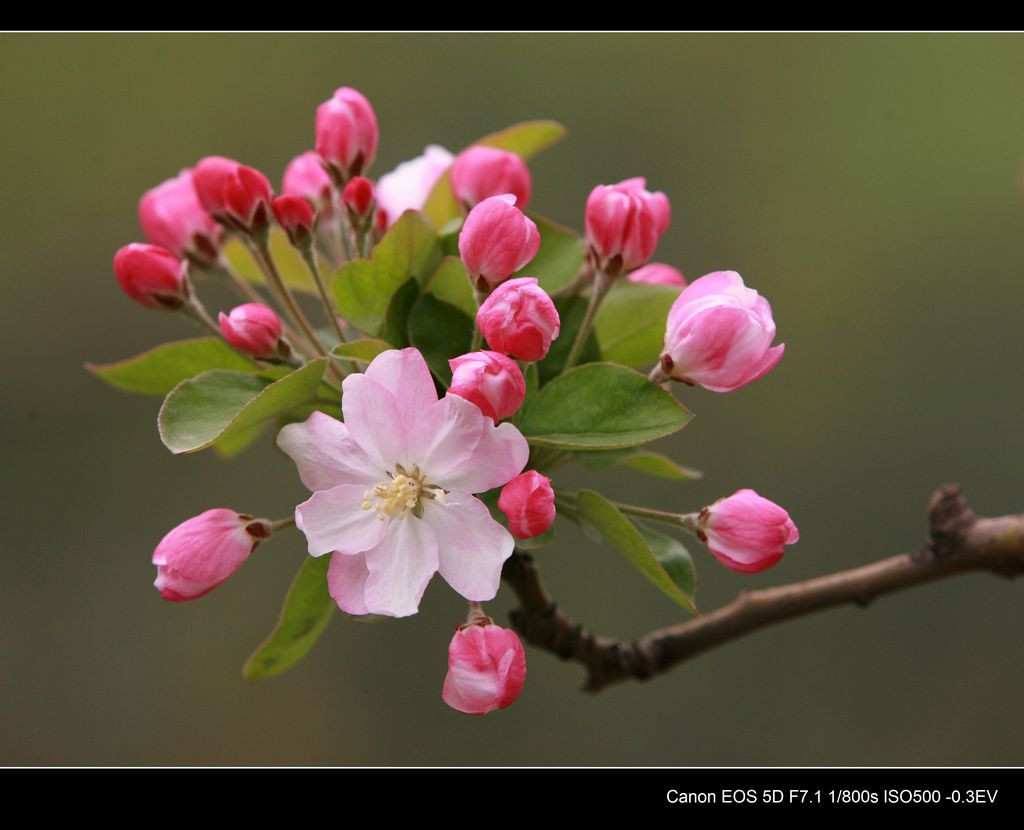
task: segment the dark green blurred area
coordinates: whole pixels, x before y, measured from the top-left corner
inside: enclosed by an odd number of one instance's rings
[[[580,669],[529,649],[527,686],[513,708],[478,719],[459,715],[440,702],[447,644],[465,606],[437,577],[416,617],[374,625],[334,621],[310,657],[290,674],[252,687],[241,678],[241,662],[270,629],[305,546],[297,532],[272,540],[229,582],[195,604],[164,604],[152,587],[151,550],[169,528],[208,507],[225,506],[278,518],[306,496],[292,464],[266,441],[231,464],[208,453],[174,459],[160,444],[155,427],[158,400],[124,396],[83,372],[82,362],[114,360],[194,332],[173,315],[146,311],[120,294],[110,267],[115,249],[140,237],[134,210],[142,192],[205,154],[225,154],[259,167],[277,184],[288,159],[313,145],[313,109],[339,85],[354,85],[373,101],[383,131],[376,176],[435,141],[455,151],[478,136],[521,120],[555,117],[569,127],[569,139],[534,160],[535,209],[578,228],[590,187],[641,174],[673,200],[673,223],[656,256],[693,276],[733,268],[770,299],[787,356],[768,378],[730,395],[682,389],[696,420],[663,447],[681,462],[707,471],[699,483],[657,483],[626,471],[597,478],[570,470],[560,482],[666,508],[693,509],[747,485],[790,509],[803,537],[775,569],[749,578],[730,573],[694,542],[701,608],[712,609],[742,590],[835,571],[920,545],[928,496],[941,482],[960,481],[979,514],[1023,510],[1024,212],[1018,187],[1024,151],[1024,38],[996,35],[9,35],[0,36],[0,82],[5,385],[0,424],[4,500],[0,706],[0,763],[39,764],[1021,764],[1024,733],[1024,587],[979,574],[792,622],[714,651],[653,682],[582,695]],[[548,586],[570,613],[603,633],[630,636],[677,621],[679,610],[632,571],[619,554],[559,525],[560,542],[539,554]],[[501,622],[511,602],[504,591],[490,609]],[[203,287],[211,309],[231,300]]]

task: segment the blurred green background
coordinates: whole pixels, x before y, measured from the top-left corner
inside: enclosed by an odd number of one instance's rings
[[[455,151],[478,136],[521,120],[552,117],[569,126],[569,138],[533,161],[536,210],[579,228],[589,188],[639,174],[672,198],[673,223],[656,256],[694,276],[732,268],[770,299],[787,356],[768,378],[730,395],[681,389],[697,419],[663,447],[680,461],[707,471],[699,483],[656,483],[628,471],[595,479],[569,469],[560,481],[667,508],[694,509],[746,485],[789,508],[803,536],[775,569],[749,578],[731,573],[694,543],[701,607],[712,609],[741,591],[838,570],[920,545],[928,496],[941,482],[960,481],[979,514],[1023,510],[1024,212],[1018,187],[1024,151],[1024,38],[996,35],[8,35],[0,36],[0,143],[5,397],[0,413],[3,495],[0,655],[0,763],[47,764],[1021,764],[1024,733],[1024,586],[979,574],[784,624],[707,654],[654,681],[583,695],[579,668],[530,649],[527,686],[514,707],[481,719],[458,715],[439,700],[448,641],[465,605],[437,578],[416,617],[373,625],[334,622],[308,659],[288,675],[250,687],[239,667],[272,625],[305,546],[296,532],[266,543],[235,577],[198,603],[165,604],[152,587],[151,551],[168,528],[212,505],[283,517],[305,494],[292,464],[266,441],[230,464],[208,453],[174,459],[154,429],[158,401],[121,395],[84,372],[82,362],[114,360],[192,333],[179,318],[138,308],[118,290],[110,264],[118,246],[141,238],[135,214],[139,194],[206,154],[226,154],[262,169],[277,183],[288,159],[313,145],[313,109],[340,84],[360,88],[376,107],[383,134],[375,176],[437,141]],[[618,553],[559,525],[560,541],[539,555],[548,586],[570,613],[603,633],[631,636],[678,620],[678,609],[633,572]],[[501,622],[511,602],[505,590],[490,608]],[[229,300],[207,293],[213,309]]]

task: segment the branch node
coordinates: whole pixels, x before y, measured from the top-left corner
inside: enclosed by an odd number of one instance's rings
[[[929,540],[923,554],[938,559],[946,558],[962,545],[965,536],[977,519],[963,495],[958,484],[947,484],[938,489],[931,497],[928,508],[929,524]]]

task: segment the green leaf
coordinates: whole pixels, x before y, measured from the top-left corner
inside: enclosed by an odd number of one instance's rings
[[[336,607],[328,592],[327,573],[331,556],[306,557],[289,589],[277,623],[267,639],[253,652],[244,665],[243,674],[247,680],[254,682],[283,673],[305,657],[325,629],[327,624],[335,612]]]
[[[475,320],[477,305],[473,290],[467,273],[460,259],[456,257],[446,256],[441,261],[437,269],[427,284],[426,291],[434,295],[438,298],[460,309],[471,318]]]
[[[526,399],[537,393],[540,387],[539,372],[538,366],[536,362],[532,362],[527,364],[524,376],[526,391]]]
[[[213,445],[214,452],[220,457],[226,460],[234,458],[252,445],[265,431],[269,423],[268,421],[263,421],[248,428],[226,435]]]
[[[355,260],[341,267],[333,278],[332,289],[339,311],[350,323],[370,335],[379,336],[383,331],[388,308],[396,292],[412,277],[423,285],[434,272],[441,256],[440,242],[436,234],[422,214],[415,212],[406,212],[387,232],[374,249],[370,259]]]
[[[621,552],[647,579],[672,600],[692,613],[697,613],[690,597],[680,589],[658,561],[643,533],[610,502],[597,492],[584,490],[578,494],[576,503],[581,516],[595,529],[599,532],[603,539]]]
[[[470,351],[474,325],[473,320],[460,309],[430,294],[424,294],[417,299],[409,315],[408,327],[411,344],[420,350],[432,372],[446,388],[450,386],[452,374],[447,360]]]
[[[647,366],[657,362],[662,350],[668,312],[682,289],[674,286],[641,284],[621,280],[603,300],[595,319],[595,328],[602,353],[606,359],[632,366]]]
[[[293,289],[317,295],[317,288],[301,255],[291,244],[281,227],[274,226],[270,228],[269,243],[272,258],[284,283]],[[265,284],[261,269],[247,247],[237,235],[231,235],[222,247],[222,251],[235,272],[248,281],[257,284]]]
[[[589,469],[602,471],[614,466],[627,467],[652,476],[672,480],[688,480],[699,479],[704,475],[701,471],[679,465],[673,460],[662,454],[644,450],[614,450],[610,451],[578,453],[578,456]]]
[[[589,300],[583,297],[575,296],[556,299],[555,304],[560,316],[560,330],[559,337],[553,341],[547,356],[539,363],[540,382],[544,384],[561,374],[575,338],[586,312]],[[592,329],[588,336],[577,363],[582,364],[600,361],[602,357],[596,336]]]
[[[414,277],[410,277],[393,295],[386,311],[383,336],[400,349],[409,346],[408,323],[410,312],[419,295],[419,285]]]
[[[632,369],[609,363],[593,363],[577,367],[551,381],[525,406],[517,426],[531,444],[571,450],[592,449],[616,449],[643,444],[676,432],[693,417],[671,394]]]
[[[321,358],[305,365],[279,380],[272,382],[254,375],[222,370],[208,371],[177,385],[165,399],[157,418],[162,442],[175,454],[195,452],[210,446],[220,439],[309,402],[317,397],[318,387],[327,362]]]
[[[585,254],[582,240],[576,232],[530,211],[529,216],[537,226],[541,239],[540,247],[536,256],[516,276],[534,277],[538,279],[540,286],[550,293],[567,284],[577,276],[583,264]]]
[[[675,538],[650,529],[633,518],[632,523],[637,527],[658,563],[673,582],[694,606],[695,612],[696,570],[692,559],[686,548]]]
[[[336,345],[332,350],[332,354],[358,363],[367,364],[380,354],[395,347],[383,339],[363,338]]]
[[[566,128],[557,122],[541,120],[521,123],[484,137],[474,142],[471,146],[480,145],[496,147],[515,153],[526,160],[563,138],[566,133]],[[460,209],[451,192],[450,174],[447,170],[435,185],[425,203],[423,211],[436,228],[441,228],[454,218],[460,216]]]
[[[259,371],[260,367],[237,352],[221,340],[211,337],[206,337],[162,344],[137,356],[108,364],[85,364],[89,371],[112,386],[130,392],[149,395],[164,396],[179,383],[202,372],[214,369],[225,369],[239,371]]]

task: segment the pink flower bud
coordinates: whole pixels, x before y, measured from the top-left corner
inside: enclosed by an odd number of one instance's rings
[[[336,89],[333,97],[319,106],[316,115],[316,152],[326,161],[341,182],[353,176],[362,174],[371,164],[375,157],[379,136],[378,122],[371,105],[361,93],[349,87]]]
[[[504,355],[490,351],[477,351],[448,360],[454,376],[448,393],[462,397],[474,404],[495,423],[514,414],[525,398],[525,380],[519,367],[514,361]]]
[[[535,537],[547,531],[554,522],[556,515],[553,490],[549,478],[533,470],[519,474],[504,486],[499,497],[498,506],[507,517],[511,534],[518,539],[527,539]]]
[[[683,290],[669,311],[661,361],[662,370],[673,379],[719,392],[732,391],[756,380],[775,367],[783,355],[784,344],[771,348],[776,331],[769,303],[754,290],[746,287],[740,275],[733,271],[721,271],[706,275],[696,280]]]
[[[516,197],[509,193],[485,199],[472,209],[465,221],[459,236],[458,245],[461,257],[471,279],[478,288],[494,287],[510,277],[513,273],[526,265],[536,254],[540,245],[540,236],[535,224],[516,207]]]
[[[232,575],[243,564],[259,541],[272,533],[268,522],[227,509],[211,509],[180,524],[163,537],[154,552],[152,561],[159,571],[154,584],[164,599],[177,602],[195,599],[207,593]]]
[[[651,193],[645,189],[646,181],[642,178],[632,178],[611,186],[600,185],[594,188],[587,200],[585,216],[585,234],[587,242],[598,267],[612,275],[633,270],[646,262],[652,254],[661,235],[667,230],[670,220],[670,207],[667,197],[661,192]]]
[[[628,274],[628,281],[639,283],[685,287],[686,281],[683,275],[678,269],[663,263],[650,263],[635,270]]]
[[[488,624],[470,624],[457,630],[449,646],[448,669],[441,698],[452,708],[463,713],[481,715],[500,708],[506,708],[516,700],[525,681],[526,669],[525,651],[517,635],[512,630],[503,628],[488,621]]]
[[[124,292],[141,304],[153,308],[177,309],[189,298],[187,274],[183,263],[169,251],[159,246],[132,242],[118,250],[113,261],[115,274]]]
[[[558,337],[560,329],[560,319],[554,303],[535,278],[523,277],[506,281],[497,287],[481,305],[477,314],[477,325],[492,349],[526,361],[537,361],[545,357],[553,340]]]
[[[430,145],[425,150],[423,155],[400,164],[391,172],[382,176],[377,183],[376,192],[379,217],[382,207],[393,222],[406,210],[422,210],[437,181],[451,165],[454,158],[450,152],[438,145]]]
[[[365,178],[356,176],[348,181],[342,193],[342,201],[353,215],[360,219],[364,219],[369,215],[374,203],[374,190],[372,182]]]
[[[218,318],[221,332],[226,342],[235,348],[248,354],[258,357],[272,356],[278,352],[282,329],[280,318],[271,308],[259,303],[248,303],[236,307],[227,315],[221,312]]]
[[[167,249],[177,257],[184,258],[188,253],[210,261],[216,258],[223,230],[201,204],[194,189],[192,169],[183,169],[176,178],[169,179],[146,192],[140,200],[138,207],[139,220],[144,234],[151,243]]]
[[[301,247],[308,245],[312,242],[313,229],[316,221],[316,215],[310,202],[305,197],[294,195],[284,195],[276,198],[272,204],[274,214],[279,224],[286,232],[292,244]]]
[[[741,573],[756,573],[774,565],[782,558],[785,546],[799,541],[799,531],[784,509],[759,495],[753,489],[743,489],[726,498],[720,499],[699,513],[698,535],[716,558],[733,571]]]
[[[268,179],[257,170],[225,157],[213,156],[202,159],[194,169],[193,182],[200,202],[218,220],[246,232],[263,228],[269,223],[272,197],[272,190]]]
[[[451,169],[451,187],[456,200],[470,210],[487,198],[509,193],[515,196],[519,205],[525,210],[529,203],[532,190],[531,176],[524,160],[517,154],[496,148],[484,146],[473,146],[463,151],[455,160]]]
[[[309,200],[320,214],[326,216],[332,215],[335,201],[333,184],[323,165],[319,155],[311,150],[294,158],[288,165],[284,173],[281,190],[283,194],[301,196]]]

